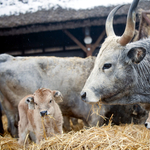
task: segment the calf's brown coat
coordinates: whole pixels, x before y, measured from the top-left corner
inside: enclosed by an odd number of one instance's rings
[[[36,143],[38,143],[44,138],[44,134],[46,134],[47,137],[51,137],[54,134],[61,134],[62,132],[62,128],[63,120],[62,113],[57,103],[62,102],[62,96],[60,92],[58,91],[53,91],[49,89],[42,88],[35,91],[35,93],[30,95],[25,96],[20,102],[18,106],[19,114],[19,118],[20,118],[18,126],[19,134],[19,139],[18,143],[22,145],[24,143],[26,136],[30,131],[35,133],[36,141]]]

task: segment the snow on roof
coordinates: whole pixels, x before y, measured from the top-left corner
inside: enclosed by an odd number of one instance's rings
[[[24,14],[30,12],[32,13],[37,11],[40,10],[48,10],[53,8],[54,9],[58,8],[59,6],[66,9],[73,9],[77,10],[82,9],[90,9],[95,7],[96,6],[108,6],[120,4],[132,3],[132,0],[0,0],[0,16],[6,16],[15,15],[19,15],[20,13]]]

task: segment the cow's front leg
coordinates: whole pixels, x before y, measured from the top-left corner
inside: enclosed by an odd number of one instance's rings
[[[45,136],[43,135],[47,135],[43,132],[46,132],[41,128],[39,129],[36,131],[35,130],[36,138],[36,143],[39,144],[42,139],[44,139]]]
[[[26,138],[26,137],[28,133],[28,130],[24,128],[22,128],[22,127],[19,123],[19,129],[18,127],[19,131],[19,138],[18,143],[21,145],[26,144],[24,143]]]
[[[47,137],[52,137],[54,134],[54,128],[51,126],[46,128],[46,133]]]

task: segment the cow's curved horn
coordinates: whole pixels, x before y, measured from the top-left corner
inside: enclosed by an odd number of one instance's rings
[[[121,9],[119,8],[125,5],[120,5],[116,7],[109,13],[109,14],[106,20],[106,22],[105,27],[107,36],[111,36],[115,35],[113,28],[113,20],[115,13],[119,10],[117,9]]]
[[[123,46],[124,46],[128,43],[130,42],[134,35],[135,29],[136,15],[136,11],[135,13],[139,0],[133,0],[133,1],[129,9],[127,19],[126,27],[124,32],[122,36],[121,37],[118,42]]]

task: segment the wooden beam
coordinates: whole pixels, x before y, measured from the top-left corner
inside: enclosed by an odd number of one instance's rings
[[[86,49],[87,49],[86,53],[87,57],[90,56],[92,56],[93,50],[92,49],[92,45],[90,44],[86,44]]]
[[[104,38],[105,34],[105,29],[98,38],[96,42],[94,43],[92,47],[92,51],[94,51],[102,39]]]
[[[97,18],[89,18],[81,20],[77,20],[73,21],[70,20],[62,22],[47,23],[45,26],[45,23],[38,24],[31,22],[34,24],[21,26],[21,24],[17,26],[14,25],[16,25],[15,21],[14,23],[9,23],[9,25],[3,24],[5,25],[0,26],[0,36],[18,35],[23,34],[35,33],[39,32],[50,31],[63,30],[64,28],[67,29],[83,28],[87,26],[101,26],[105,25],[106,18],[104,17],[99,18],[95,17]],[[114,20],[114,24],[116,24],[120,23],[125,24],[126,22],[126,16],[122,16],[117,19]],[[1,20],[1,23],[6,21]],[[7,20],[4,16],[5,20]],[[2,17],[1,18],[2,20]]]
[[[142,14],[143,17],[150,26],[150,18],[146,15],[149,14],[150,14],[150,11],[148,9],[147,11],[143,11]]]
[[[86,55],[89,56],[91,56],[94,51],[102,39],[104,38],[105,34],[105,29],[98,38],[96,42],[92,45],[91,44],[87,44],[86,47],[79,41],[77,41],[79,40],[75,38],[69,31],[65,30],[62,31],[71,38],[85,53],[86,51]],[[90,50],[87,49],[91,48],[90,49]]]
[[[77,39],[68,31],[67,30],[63,30],[63,32],[71,38],[81,49],[87,53],[86,47]]]
[[[139,39],[147,37],[147,33],[146,35],[143,31],[142,33],[144,23],[146,22],[149,26],[150,24],[150,18],[146,15],[149,14],[150,14],[150,10],[145,10],[147,11],[142,11],[142,15],[140,19],[139,32],[138,36],[136,40],[141,40]]]

